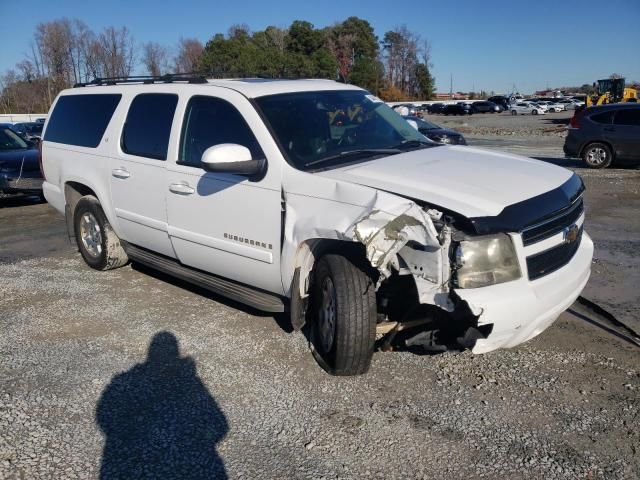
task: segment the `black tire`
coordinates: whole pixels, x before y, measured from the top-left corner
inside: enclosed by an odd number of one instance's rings
[[[604,169],[611,165],[613,161],[613,155],[609,146],[605,144],[596,142],[590,144],[585,147],[582,154],[582,158],[584,162],[589,168],[596,169]]]
[[[91,195],[81,197],[74,210],[74,230],[78,248],[85,262],[92,268],[99,270],[108,270],[124,266],[128,261],[128,257],[120,243],[119,239],[113,230],[103,211],[97,198]],[[95,229],[88,228],[88,225],[95,225]]]
[[[312,312],[313,318],[310,335],[311,345],[314,356],[320,365],[330,374],[343,376],[364,374],[369,369],[374,349],[377,312],[375,289],[371,277],[348,259],[339,255],[329,254],[320,259],[315,269],[312,291]],[[331,308],[323,302],[323,291],[333,286],[333,330],[327,328],[327,323],[324,317]],[[327,333],[332,333],[330,343]]]
[[[535,109],[533,110],[532,111],[532,115],[538,115],[538,111]]]
[[[517,115],[517,111],[516,110],[512,110],[511,113],[512,117],[513,116]]]

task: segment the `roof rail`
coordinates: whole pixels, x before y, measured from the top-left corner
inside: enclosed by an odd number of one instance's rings
[[[124,84],[137,84],[172,83],[176,82],[197,83],[207,83],[206,77],[201,74],[195,73],[171,73],[157,76],[149,75],[106,77],[99,77],[89,82],[83,83],[75,83],[74,88],[90,86],[98,86]]]

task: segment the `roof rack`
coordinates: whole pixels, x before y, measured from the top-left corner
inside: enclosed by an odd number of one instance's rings
[[[204,75],[195,73],[173,73],[157,76],[147,75],[108,77],[96,78],[90,82],[82,83],[75,83],[74,88],[90,86],[99,86],[123,84],[143,84],[166,83],[183,82],[196,84],[207,83],[207,79]]]

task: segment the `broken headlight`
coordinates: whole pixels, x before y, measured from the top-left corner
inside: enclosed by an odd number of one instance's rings
[[[456,269],[456,283],[459,288],[477,288],[506,282],[520,278],[521,274],[516,252],[510,237],[504,233],[498,235],[479,237],[475,239],[461,241],[457,248],[455,261]]]

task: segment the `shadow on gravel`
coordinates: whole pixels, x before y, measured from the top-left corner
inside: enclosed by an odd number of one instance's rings
[[[569,124],[571,119],[569,118],[547,118],[549,119],[545,119],[544,123],[548,124],[561,125],[567,125]]]
[[[533,156],[529,158],[543,161],[564,167],[571,168],[590,170],[581,159],[560,157],[539,157]],[[640,164],[636,162],[637,163],[615,163],[602,172],[609,172],[617,170],[640,170]]]
[[[227,479],[223,462],[217,453],[216,446],[227,434],[229,427],[224,414],[197,374],[194,360],[190,357],[180,357],[178,340],[172,333],[163,331],[156,334],[151,340],[146,361],[121,374],[116,375],[102,393],[96,409],[96,422],[106,437],[100,472],[100,479],[162,479],[177,478],[200,479]]]
[[[288,313],[270,313],[261,311],[208,290],[177,278],[133,261],[131,264],[132,269],[139,272],[175,286],[184,289],[211,299],[228,307],[242,311],[250,315],[260,317],[271,317],[284,332],[288,334],[293,332]]]
[[[5,208],[18,207],[46,203],[46,201],[42,199],[38,196],[30,195],[13,195],[9,196],[0,196],[0,208]]]

